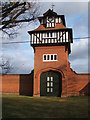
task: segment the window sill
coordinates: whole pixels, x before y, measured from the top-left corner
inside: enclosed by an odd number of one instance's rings
[[[59,60],[43,60],[43,62],[57,62]]]

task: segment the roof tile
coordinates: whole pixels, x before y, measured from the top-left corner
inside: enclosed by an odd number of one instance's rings
[[[41,25],[36,29],[33,31],[40,31],[53,30],[64,29],[65,28],[66,30],[66,27],[61,23],[57,24],[56,25],[54,28],[47,28],[43,25]]]

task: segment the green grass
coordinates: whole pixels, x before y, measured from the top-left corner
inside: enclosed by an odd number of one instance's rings
[[[33,97],[25,96],[9,95],[3,95],[2,100],[3,100],[2,107],[2,114],[3,118],[88,118],[88,98],[87,96],[77,97],[60,98],[54,97]]]

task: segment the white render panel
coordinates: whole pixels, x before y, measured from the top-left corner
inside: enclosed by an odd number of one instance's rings
[[[36,36],[34,36],[34,42],[36,45]]]
[[[44,43],[44,39],[43,38],[42,43]]]
[[[65,32],[63,32],[63,42],[65,42]]]
[[[62,42],[62,32],[60,32],[60,42]]]
[[[49,38],[49,42],[50,44],[50,40]]]
[[[54,33],[53,31],[52,36],[54,39]]]
[[[37,37],[39,37],[39,33],[37,33]]]
[[[68,42],[68,32],[66,32],[66,42]]]
[[[37,38],[37,44],[39,44],[39,40]]]
[[[68,42],[69,42],[69,32],[67,31],[61,30],[63,31],[56,31],[54,32],[53,30],[52,35],[51,37],[51,31],[49,32],[49,36],[47,32],[45,33],[46,32],[42,33],[37,33],[31,34],[31,44],[40,44],[49,43],[47,44],[52,43],[56,43],[61,42],[59,43],[65,42],[63,43]],[[34,34],[35,34],[35,35],[34,36]],[[47,36],[48,36],[48,37],[47,38]],[[39,41],[39,39],[40,39],[40,40]],[[43,42],[40,42],[41,41]]]
[[[55,39],[55,43],[57,43],[57,39]]]
[[[40,34],[40,41],[41,39],[41,32]]]

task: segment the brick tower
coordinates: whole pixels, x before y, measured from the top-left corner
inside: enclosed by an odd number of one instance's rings
[[[73,43],[72,34],[72,29],[70,28],[66,28],[65,20],[64,15],[59,15],[56,13],[52,11],[54,10],[49,9],[48,11],[44,13],[42,17],[38,17],[38,18],[40,22],[40,26],[36,29],[32,31],[29,31],[30,37],[31,35],[30,43],[34,50],[34,74],[33,91],[33,95],[36,96],[59,96],[59,97],[63,96],[67,96],[67,91],[68,73],[68,68],[69,70],[68,63],[68,55],[69,55],[71,51],[70,46],[71,43]]]

